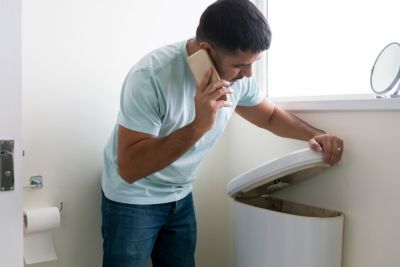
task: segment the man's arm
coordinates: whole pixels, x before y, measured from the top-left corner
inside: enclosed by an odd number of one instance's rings
[[[130,130],[120,125],[118,129],[118,164],[119,174],[127,183],[132,183],[141,178],[165,168],[176,160],[192,147],[207,131],[213,127],[218,112],[220,108],[230,106],[229,101],[220,100],[221,96],[231,93],[231,89],[228,87],[229,83],[222,80],[210,84],[211,68],[204,78],[202,82],[196,89],[196,95],[194,99],[195,111],[195,118],[191,123],[179,129],[167,136],[161,138],[152,135]]]
[[[303,121],[294,115],[264,100],[263,102],[255,106],[238,106],[235,111],[244,118],[257,126],[270,131],[278,136],[308,141],[311,148],[315,150],[323,150],[325,161],[332,165],[339,161],[343,152],[343,141],[339,138],[314,127]]]
[[[129,183],[131,183],[145,176],[160,170],[166,167],[176,160],[198,141],[204,133],[192,123],[176,131],[167,137],[161,138],[147,134],[130,130],[120,125],[118,129],[118,161],[119,175]]]

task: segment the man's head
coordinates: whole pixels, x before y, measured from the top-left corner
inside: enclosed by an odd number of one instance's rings
[[[251,76],[252,72],[251,67],[254,62],[264,50],[269,48],[271,40],[271,32],[268,23],[263,15],[254,4],[247,0],[218,0],[209,6],[202,14],[199,25],[196,32],[196,40],[200,45],[200,47],[208,51],[222,79],[230,81],[234,81],[246,76]]]

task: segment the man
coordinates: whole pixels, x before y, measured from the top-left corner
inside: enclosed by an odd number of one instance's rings
[[[216,142],[234,111],[247,120],[280,136],[308,141],[313,149],[323,151],[327,163],[334,164],[340,159],[343,151],[343,140],[315,128],[268,102],[252,77],[252,65],[270,45],[271,33],[265,18],[251,2],[246,0],[219,0],[209,6],[201,16],[195,39],[182,42],[161,48],[147,55],[132,68],[123,84],[120,107],[117,124],[105,149],[102,188],[104,193],[102,206],[103,218],[102,232],[104,241],[103,246],[104,251],[103,266],[125,266],[146,267],[150,256],[154,267],[181,267],[194,266],[194,255],[196,239],[196,224],[191,192],[196,173],[202,160]],[[211,69],[197,88],[186,58],[200,49],[206,49],[222,80],[210,83]],[[223,95],[228,95],[228,101],[222,100]]]

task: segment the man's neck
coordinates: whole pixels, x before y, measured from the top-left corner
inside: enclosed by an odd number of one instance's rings
[[[188,56],[192,55],[193,54],[196,52],[200,49],[200,47],[197,42],[196,39],[192,39],[188,40],[186,45],[186,49]]]

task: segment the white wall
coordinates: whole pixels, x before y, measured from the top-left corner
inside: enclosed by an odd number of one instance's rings
[[[100,179],[102,164],[102,151],[114,124],[118,109],[120,88],[127,72],[138,59],[154,48],[194,36],[200,14],[211,1],[192,1],[188,10],[188,1],[181,0],[158,1],[156,6],[153,1],[143,1],[119,0],[115,1],[83,0],[37,0],[33,1],[25,0],[23,4],[23,135],[25,152],[23,174],[24,184],[28,184],[30,176],[40,174],[44,177],[44,189],[24,193],[24,208],[37,208],[57,205],[61,201],[65,202],[61,218],[61,227],[55,232],[56,248],[59,260],[55,262],[33,265],[43,267],[77,267],[100,266],[102,254],[100,228]],[[208,205],[199,199],[198,217],[200,221],[207,211],[202,205]],[[199,251],[206,247],[204,238],[199,236]]]
[[[398,231],[398,222],[400,218],[400,210],[398,206],[400,199],[399,191],[400,185],[397,154],[400,149],[400,145],[397,141],[400,134],[400,111],[336,112],[315,112],[296,113],[302,118],[314,125],[343,137],[345,144],[343,159],[340,164],[317,176],[293,186],[277,194],[281,197],[302,203],[343,211],[345,216],[343,267],[383,266],[388,267],[399,266],[400,258],[398,251],[400,244],[400,231]],[[229,156],[231,178],[266,161],[303,147],[307,147],[307,143],[280,138],[253,127],[238,117],[230,126],[229,138],[230,158]]]

